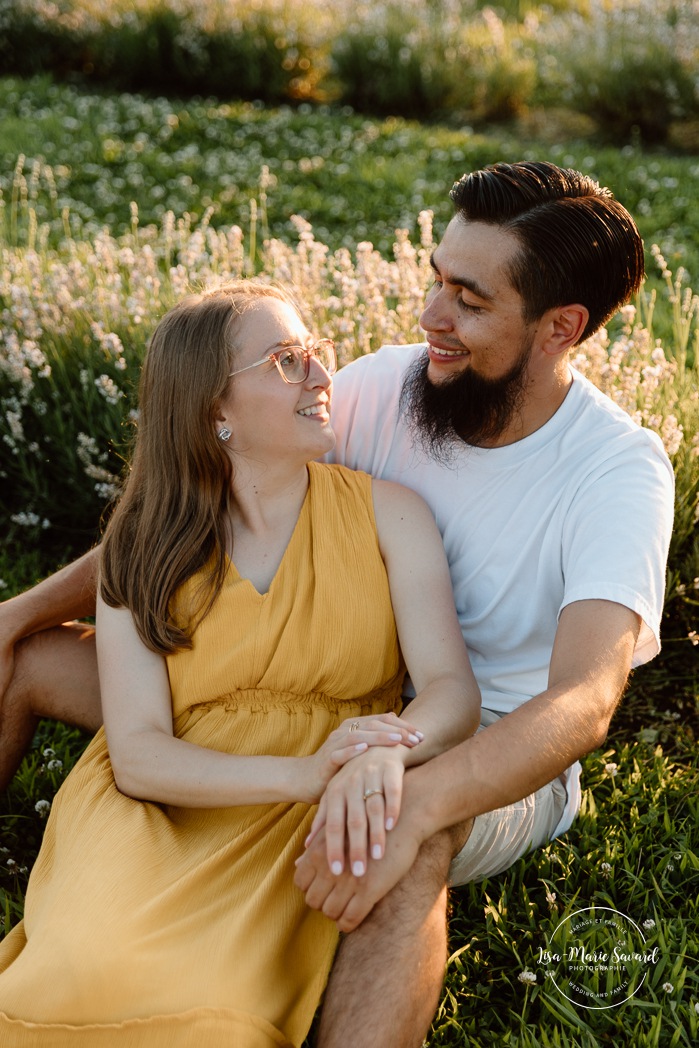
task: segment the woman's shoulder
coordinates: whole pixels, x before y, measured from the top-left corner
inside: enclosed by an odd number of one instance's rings
[[[309,465],[312,487],[324,489],[328,494],[338,495],[343,492],[371,500],[372,504],[390,514],[401,512],[430,512],[423,498],[411,489],[396,482],[374,478],[364,471],[354,470],[342,465],[314,462]]]
[[[431,511],[422,497],[411,489],[397,482],[378,479],[372,479],[373,500],[376,507],[384,509],[386,513],[422,513],[426,512],[432,515]]]
[[[321,462],[312,462],[308,465],[311,486],[331,492],[353,491],[358,493],[367,491],[371,492],[372,479],[368,473],[341,465]]]

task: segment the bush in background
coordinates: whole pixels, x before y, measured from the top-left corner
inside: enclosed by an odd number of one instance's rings
[[[608,137],[638,135],[650,142],[664,142],[673,122],[699,118],[699,94],[695,74],[699,53],[699,25],[693,5],[677,0],[564,0],[543,6],[524,0],[505,0],[493,8],[481,0],[395,0],[378,6],[363,0],[328,5],[315,0],[221,0],[197,6],[193,0],[115,0],[108,8],[97,0],[63,0],[59,5],[40,0],[0,0],[0,72],[29,76],[44,72],[129,90],[261,100],[268,103],[305,100],[350,105],[363,112],[425,118],[448,113],[472,121],[509,120],[532,106],[568,106],[593,118]]]
[[[321,56],[315,44],[316,33],[306,5],[287,0],[265,0],[264,4],[222,2],[198,5],[191,0],[141,0],[134,3],[115,3],[107,8],[96,0],[66,0],[58,6],[41,0],[5,0],[0,7],[0,72],[29,76],[48,71],[60,78],[81,78],[118,89],[181,94],[212,94],[223,98],[262,99],[273,102],[301,99],[314,94],[320,76],[315,64]]]
[[[585,12],[572,12],[550,22],[542,36],[540,58],[542,94],[553,101],[556,93],[573,109],[592,116],[605,136],[614,141],[626,140],[635,132],[647,143],[665,142],[672,123],[695,118],[699,112],[699,93],[696,72],[699,55],[699,19],[694,5],[673,0],[660,4],[655,0],[626,0],[611,4],[602,0],[588,0]]]

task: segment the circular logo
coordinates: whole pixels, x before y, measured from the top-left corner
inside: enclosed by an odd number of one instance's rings
[[[603,906],[591,906],[575,911],[560,922],[552,935],[547,949],[539,948],[539,964],[553,984],[567,999],[577,1006],[598,1010],[614,1008],[633,997],[643,985],[650,968],[658,959],[658,946],[651,950],[645,949],[645,938],[640,928],[627,916],[615,909]]]

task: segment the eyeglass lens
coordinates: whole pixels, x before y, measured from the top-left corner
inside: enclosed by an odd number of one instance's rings
[[[336,361],[333,344],[328,340],[321,340],[307,351],[305,351],[299,347],[292,347],[279,353],[277,357],[283,377],[289,382],[293,383],[305,381],[308,376],[310,368],[310,359],[313,355],[331,375],[335,371]]]

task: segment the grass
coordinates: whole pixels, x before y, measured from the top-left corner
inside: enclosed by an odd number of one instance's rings
[[[506,874],[452,892],[451,950],[444,992],[429,1040],[430,1047],[507,1045],[519,1048],[622,1046],[672,1048],[695,1043],[699,1027],[699,908],[696,886],[699,875],[699,760],[692,740],[676,723],[665,748],[613,728],[606,747],[589,755],[583,762],[584,799],[580,815],[568,835],[515,864]],[[639,924],[654,921],[644,932],[646,950],[658,949],[657,960],[637,997],[607,1012],[573,1008],[551,984],[537,958],[549,947],[555,928],[568,914],[592,905],[613,907]],[[0,871],[0,912],[8,929],[20,918],[27,875],[40,841],[45,818],[35,810],[36,801],[49,800],[83,747],[84,737],[62,725],[42,721],[34,746],[4,799],[0,817],[4,855]],[[519,981],[524,970],[537,976],[534,986]]]
[[[141,224],[159,220],[166,209],[201,216],[209,206],[214,227],[234,222],[250,228],[250,200],[258,201],[258,234],[296,240],[288,221],[292,212],[312,219],[317,240],[337,248],[367,238],[388,254],[398,225],[414,232],[419,209],[432,206],[440,229],[450,213],[444,190],[463,170],[499,159],[546,158],[596,174],[637,214],[647,242],[658,241],[671,269],[684,264],[699,277],[699,218],[692,205],[699,176],[699,160],[667,153],[604,149],[585,139],[561,145],[546,139],[522,140],[512,131],[476,135],[466,129],[422,126],[399,120],[370,121],[348,112],[280,109],[197,100],[188,103],[131,96],[103,96],[39,79],[25,83],[0,79],[0,182],[5,200],[0,222],[6,245],[26,243],[33,208],[43,242],[57,243],[68,228],[75,239],[88,238],[105,223],[117,233],[131,228],[130,200],[137,200]],[[430,1046],[592,1047],[603,1044],[671,1048],[695,1043],[699,1034],[697,874],[699,869],[697,719],[697,670],[684,619],[669,617],[664,650],[653,663],[637,671],[604,748],[584,759],[584,807],[573,829],[562,839],[518,862],[508,873],[452,893],[451,951],[444,995],[429,1040]],[[648,949],[658,947],[658,959],[640,993],[621,1007],[603,1013],[572,1007],[552,985],[537,960],[564,916],[590,905],[615,907],[643,926]],[[62,725],[42,722],[32,749],[0,806],[0,912],[8,929],[20,918],[27,877],[42,836],[45,806],[83,748],[85,737]],[[8,597],[56,566],[55,549],[49,554],[37,544],[17,543],[0,551],[0,590]],[[537,976],[534,984],[518,979],[523,970]],[[688,581],[699,572],[689,566],[681,577]]]

